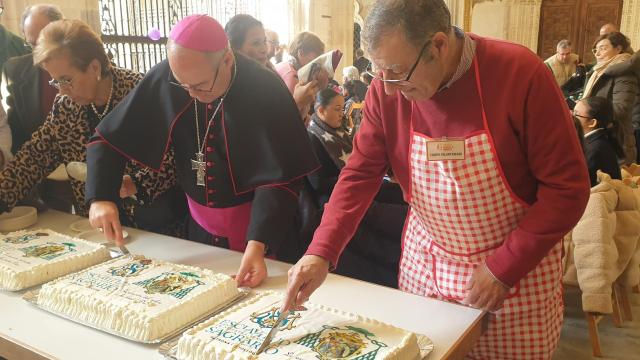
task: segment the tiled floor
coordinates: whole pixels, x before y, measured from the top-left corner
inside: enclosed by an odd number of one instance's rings
[[[581,309],[581,297],[578,289],[568,287],[565,293],[565,320],[562,331],[560,343],[553,358],[555,360],[609,359],[640,360],[640,294],[630,294],[630,300],[632,304],[633,322],[624,322],[623,328],[616,328],[613,324],[610,316],[606,316],[599,324],[599,331],[603,358],[596,358],[592,356],[586,320]]]

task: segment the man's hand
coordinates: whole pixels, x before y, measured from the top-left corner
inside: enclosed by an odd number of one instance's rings
[[[258,286],[267,276],[267,270],[264,258],[265,245],[259,241],[251,240],[248,243],[241,261],[241,264],[236,276],[236,280],[239,287],[243,286],[254,287]]]
[[[313,255],[305,255],[288,271],[288,283],[287,290],[281,311],[287,311],[295,306],[302,305],[310,296],[325,280],[329,271],[329,261],[319,256]]]
[[[126,198],[134,195],[137,193],[137,189],[135,184],[132,179],[129,175],[124,175],[123,178],[122,184],[120,190],[120,198]]]
[[[487,311],[494,311],[500,308],[509,293],[509,289],[494,277],[484,263],[475,269],[469,282],[466,287],[469,292],[463,303],[467,304],[473,307]]]
[[[318,82],[316,80],[304,83],[300,82],[295,86],[293,96],[296,103],[299,109],[313,104],[315,100],[315,96],[320,89]]]
[[[115,241],[116,245],[120,246],[124,245],[124,241],[122,233],[122,228],[119,219],[119,214],[118,209],[115,203],[108,201],[93,201],[89,211],[89,219],[91,226],[103,232],[107,240],[111,241]]]

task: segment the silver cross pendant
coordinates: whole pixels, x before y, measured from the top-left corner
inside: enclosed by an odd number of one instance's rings
[[[192,170],[196,170],[196,185],[201,186],[205,186],[205,177],[206,163],[204,160],[204,154],[200,152],[196,152],[196,160],[192,159],[191,162],[192,166]]]

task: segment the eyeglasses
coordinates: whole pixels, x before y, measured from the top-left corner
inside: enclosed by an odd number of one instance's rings
[[[606,45],[604,46],[600,46],[596,48],[593,48],[592,51],[594,55],[599,51],[606,51],[610,49],[611,47]]]
[[[587,119],[591,119],[591,117],[577,114],[574,109],[574,111],[572,111],[572,115],[575,117]]]
[[[72,83],[73,79],[60,79],[62,80],[51,79],[48,83],[49,83],[49,85],[59,90],[71,89],[73,88],[73,84]]]
[[[193,87],[189,85],[178,83],[180,82],[170,80],[169,83],[175,86],[181,87],[183,89],[189,92],[190,91],[202,93],[210,93],[214,92],[213,88],[214,88],[220,68],[221,65],[223,61],[221,60],[217,67],[214,77],[213,83],[209,89],[202,89],[197,87]],[[171,78],[176,79],[171,74]]]
[[[366,73],[374,78],[379,80],[385,83],[397,86],[404,87],[412,84],[410,79],[418,65],[421,59],[424,52],[428,46],[431,42],[431,39],[428,39],[422,47],[417,57],[417,58],[404,79],[384,79],[382,72],[375,74],[370,71],[366,71]]]

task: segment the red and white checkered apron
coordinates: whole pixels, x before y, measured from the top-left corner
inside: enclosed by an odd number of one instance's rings
[[[482,96],[477,61],[474,61],[477,89],[482,107],[484,130],[472,133],[465,137],[465,160],[427,161],[427,143],[431,139],[425,135],[413,132],[410,157],[411,173],[411,207],[405,227],[402,258],[400,266],[399,285],[401,290],[416,294],[445,300],[462,301],[467,295],[465,288],[475,268],[484,262],[517,226],[529,206],[513,193],[503,174],[488,127]],[[539,265],[515,286],[501,309],[490,314],[488,329],[481,337],[467,358],[474,359],[550,359],[558,341],[563,317],[561,274],[561,243],[559,242],[542,261]]]

